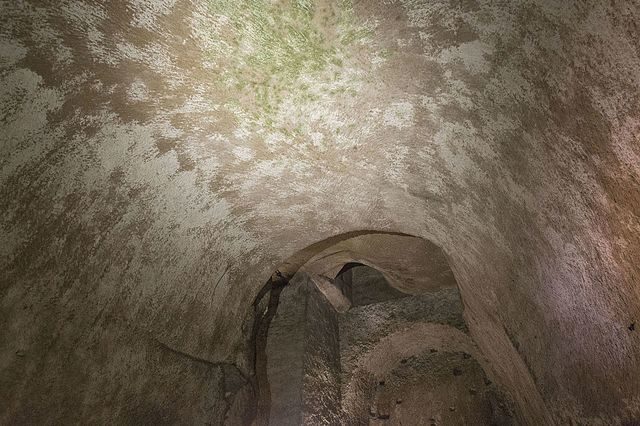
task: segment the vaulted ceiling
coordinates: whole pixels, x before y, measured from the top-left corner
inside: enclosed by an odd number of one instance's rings
[[[449,264],[462,293],[466,323],[481,352],[503,375],[523,414],[532,423],[615,424],[640,418],[640,211],[640,4],[634,1],[342,0],[223,0],[5,1],[0,6],[0,423],[59,422],[218,422],[229,405],[222,390],[231,375],[250,376],[249,348],[252,303],[275,269],[289,266],[293,272],[335,244],[353,254],[348,238],[379,233],[416,236]],[[382,264],[397,260],[398,250],[376,242],[369,244]]]

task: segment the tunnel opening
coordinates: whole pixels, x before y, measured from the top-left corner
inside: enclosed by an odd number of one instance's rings
[[[341,240],[312,254],[294,270],[285,263],[268,281],[254,303],[256,318],[254,325],[256,387],[258,396],[256,425],[327,424],[480,424],[516,425],[514,415],[515,407],[507,392],[493,381],[486,361],[468,333],[460,291],[445,255],[437,246],[420,238],[393,234],[363,234]]]
[[[392,287],[384,277],[382,273],[374,268],[357,262],[350,262],[343,267],[335,278],[335,284],[351,302],[351,307],[366,305],[409,296],[409,295],[398,290]]]

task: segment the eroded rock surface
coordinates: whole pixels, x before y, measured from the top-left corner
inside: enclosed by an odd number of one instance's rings
[[[340,365],[338,324],[337,313],[317,288],[308,275],[299,272],[280,294],[277,312],[270,325],[266,350],[268,383],[270,398],[269,425],[327,424],[340,424]]]
[[[369,424],[382,425],[490,425],[506,426],[516,424],[508,399],[495,386],[486,376],[477,361],[466,353],[444,352],[429,350],[417,356],[405,359],[378,383],[369,413],[370,419]]]
[[[470,335],[530,424],[634,424],[640,420],[640,271],[640,29],[640,3],[632,0],[522,0],[503,2],[484,0],[293,1],[223,0],[60,0],[0,0],[0,423],[219,423],[228,404],[218,364],[232,364],[246,377],[251,377],[251,304],[271,273],[284,261],[352,232],[408,234],[441,247],[459,285]]]

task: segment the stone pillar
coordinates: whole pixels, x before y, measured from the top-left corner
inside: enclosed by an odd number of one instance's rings
[[[277,312],[271,323],[267,339],[267,371],[271,401],[269,424],[278,426],[308,424],[339,424],[340,396],[340,375],[338,329],[337,313],[305,272],[298,272],[281,292]]]

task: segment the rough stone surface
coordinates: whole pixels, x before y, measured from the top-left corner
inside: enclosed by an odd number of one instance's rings
[[[281,294],[277,312],[273,319],[269,328],[266,351],[268,382],[270,398],[269,424],[297,425],[301,424],[303,412],[302,405],[303,391],[304,357],[307,336],[305,330],[306,293],[304,283],[292,283],[290,288],[285,288]]]
[[[470,334],[530,424],[633,424],[640,421],[640,270],[640,29],[640,3],[632,0],[432,0],[277,2],[214,0],[63,0],[54,2],[2,0],[0,12],[0,422],[119,423],[141,419],[217,423],[224,399],[215,363],[234,363],[244,375],[251,373],[248,344],[251,328],[242,326],[263,283],[282,261],[354,231],[404,233],[431,241],[445,252],[460,288]]]
[[[304,356],[303,401],[303,423],[307,425],[334,425],[341,424],[340,413],[340,359],[338,313],[315,287],[311,287],[307,298],[305,323],[306,333],[306,348]]]
[[[353,306],[358,306],[381,302],[392,299],[407,297],[408,295],[399,291],[391,286],[380,272],[373,268],[365,266],[356,266],[341,274],[339,278],[343,283],[338,286],[347,288],[350,295],[351,301]]]
[[[417,356],[404,359],[378,383],[369,416],[369,424],[378,425],[441,425],[446,426],[469,425],[490,425],[505,426],[515,424],[508,401],[487,378],[479,364],[467,354],[461,353],[427,351]]]
[[[305,270],[330,277],[336,277],[346,263],[359,263],[381,273],[384,279],[394,288],[408,294],[420,294],[440,288],[455,286],[456,281],[446,256],[442,249],[429,241],[411,236],[393,233],[360,232],[353,235],[340,236],[325,247],[318,247],[317,251],[303,250],[301,254],[306,254],[309,259],[299,259],[300,255],[293,256],[293,265],[286,261],[284,266],[296,269],[301,262]]]
[[[495,424],[494,417],[499,417],[499,408],[490,404],[497,387],[493,386],[491,395],[483,393],[474,399],[469,397],[468,390],[487,380],[485,369],[493,376],[493,372],[468,335],[458,289],[453,287],[428,294],[398,298],[356,307],[339,316],[343,424],[432,424],[428,419],[435,418],[439,424],[473,424],[472,419],[476,419],[476,424]],[[479,373],[456,381],[449,380],[451,375],[458,376],[463,372],[462,363]],[[381,279],[378,275],[366,270],[355,275],[363,278]],[[442,411],[458,403],[465,407],[454,414]],[[395,397],[409,402],[401,407],[395,407]],[[514,411],[509,411],[510,416],[506,424],[513,423]],[[474,359],[467,362],[473,356],[479,357],[481,365]],[[386,385],[390,378],[393,385],[390,389]],[[416,361],[407,365],[409,359]],[[368,284],[364,280],[360,285]],[[405,378],[399,379],[398,374]]]
[[[362,360],[363,355],[371,351],[383,338],[405,330],[415,324],[428,323],[441,324],[465,332],[467,331],[462,314],[462,306],[457,288],[449,288],[430,294],[403,298],[361,306],[351,308],[348,312],[339,316],[340,338],[340,355],[343,372],[342,384],[347,384],[350,376]]]
[[[304,273],[297,273],[281,293],[276,315],[270,324],[266,352],[270,406],[269,425],[332,424],[339,424],[340,402],[340,363],[337,313],[322,294],[318,291],[308,275]]]
[[[345,289],[342,287],[343,281],[337,282],[326,277],[317,275],[310,277],[318,289],[337,312],[344,313],[351,307],[351,301],[344,291]]]

